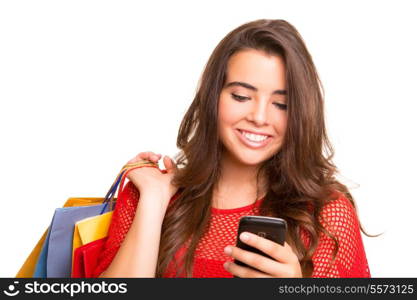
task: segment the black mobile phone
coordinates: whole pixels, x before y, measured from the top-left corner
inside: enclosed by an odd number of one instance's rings
[[[251,251],[267,257],[272,258],[270,256],[258,249],[248,245],[240,240],[239,236],[243,232],[250,232],[257,235],[268,239],[281,245],[284,245],[286,238],[287,227],[287,223],[284,219],[271,217],[259,216],[245,216],[240,219],[239,224],[237,236],[237,241],[236,246],[244,250]],[[238,265],[247,267],[252,268],[244,263],[237,260],[234,261]]]

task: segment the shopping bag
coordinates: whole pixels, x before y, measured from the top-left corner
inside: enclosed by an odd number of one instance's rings
[[[73,242],[73,267],[74,265],[74,254],[76,249],[82,246],[92,242],[103,238],[107,236],[113,213],[112,211],[100,215],[92,217],[79,221],[75,224]]]
[[[96,240],[106,237],[108,233],[108,229],[110,224],[113,212],[111,211],[100,215],[88,218],[78,221],[75,225],[73,243],[73,252],[77,248]]]
[[[34,248],[31,252],[18,272],[16,276],[18,278],[28,278],[33,277],[36,266],[37,263],[45,240],[48,232],[48,228],[39,240]]]
[[[107,237],[103,237],[105,238],[98,239],[79,247],[75,249],[74,254],[74,263],[73,267],[72,278],[90,278],[94,277],[94,271],[96,267],[98,262],[98,258],[103,249],[107,239]]]
[[[54,243],[56,238],[61,239],[60,234],[54,234],[52,223],[44,233],[19,270],[16,276],[17,278],[28,277],[33,277],[36,268],[38,264],[38,261],[41,257],[40,265],[44,264],[43,260],[46,255],[46,271],[39,272],[39,274],[43,274],[47,277],[61,277],[63,273],[53,270],[59,263],[56,258],[51,259],[51,261],[48,265],[48,257],[50,252],[54,258],[56,253],[59,257],[61,251],[55,251],[55,246],[51,246],[49,242],[52,235]],[[125,178],[128,171],[137,168],[146,166],[150,167],[154,167],[159,169],[157,164],[149,161],[142,161],[137,163],[127,164],[122,168],[113,184],[104,198],[93,197],[77,198],[69,198],[63,207],[93,206],[101,202],[101,211],[97,214],[102,214],[109,210],[111,211],[116,201],[115,194],[121,180]],[[69,275],[63,276],[68,278],[71,273],[72,250],[73,248],[71,244],[69,255],[67,253],[65,261],[70,261],[69,265]],[[75,228],[67,229],[71,226],[67,226],[66,230],[73,233]],[[50,268],[52,273],[48,275],[48,267]],[[62,227],[58,225],[57,229],[62,231]],[[48,235],[48,229],[50,233],[48,241],[46,239]],[[39,257],[42,252],[43,256]],[[51,252],[50,249],[54,249]]]
[[[48,227],[31,252],[19,270],[16,276],[18,278],[30,278],[34,276],[35,269],[37,265],[39,258],[48,233],[49,227]],[[92,197],[85,197],[83,198],[77,197],[68,198],[63,207],[85,206],[98,204],[102,203],[104,198]]]
[[[50,227],[48,227],[47,234],[47,235],[42,246],[35,268],[33,276],[35,278],[42,278],[46,277],[46,274],[47,252],[49,244],[50,232]]]
[[[88,217],[95,216],[101,213],[106,204],[100,204],[91,206],[59,208],[55,210],[55,213],[51,225],[49,242],[47,250],[46,277],[62,277],[67,278],[71,276],[72,264],[72,246],[75,223]]]

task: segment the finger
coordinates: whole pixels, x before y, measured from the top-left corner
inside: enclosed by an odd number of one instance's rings
[[[168,172],[174,172],[177,168],[176,164],[175,163],[170,157],[166,156],[164,156],[163,161],[165,167]]]
[[[161,158],[161,154],[157,154],[151,151],[146,151],[148,152],[142,152],[137,155],[137,158],[140,160],[147,160],[151,161],[156,162]]]
[[[161,157],[161,154],[153,154],[151,155],[150,156],[150,160],[154,162],[158,162]]]
[[[224,268],[229,272],[238,277],[243,278],[271,278],[271,276],[267,274],[258,271],[247,267],[241,266],[238,265],[232,262],[229,261],[224,264]]]
[[[260,271],[270,275],[275,274],[281,274],[285,269],[285,265],[265,256],[249,251],[244,250],[238,247],[227,246],[230,250],[229,255],[235,259],[240,261],[245,264]]]
[[[141,152],[133,158],[127,162],[128,164],[135,163],[142,160],[146,160],[151,162],[155,162],[156,163],[161,158],[161,154],[156,154],[150,151],[146,151],[148,152]]]
[[[274,259],[282,263],[289,263],[294,262],[295,259],[299,260],[298,259],[293,252],[290,246],[285,241],[284,246],[270,240],[248,232],[243,232],[239,237],[242,242],[258,249],[272,257]]]
[[[133,158],[131,159],[126,163],[130,164],[131,163],[135,163],[141,160],[147,160],[148,154],[150,152],[142,152],[138,154]]]

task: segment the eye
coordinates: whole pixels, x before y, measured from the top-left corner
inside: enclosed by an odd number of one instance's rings
[[[272,103],[278,108],[282,110],[287,110],[287,104],[284,104],[277,102]]]
[[[248,97],[242,96],[232,93],[231,92],[232,97],[236,100],[242,102],[246,100],[250,100],[250,98]],[[278,109],[283,110],[287,110],[287,104],[279,103],[280,102],[275,102],[273,103]]]
[[[238,101],[242,101],[250,99],[250,98],[242,96],[232,93],[231,92],[232,97],[236,100]]]

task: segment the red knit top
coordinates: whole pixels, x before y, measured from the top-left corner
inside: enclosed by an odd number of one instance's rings
[[[318,245],[312,257],[314,268],[312,277],[371,277],[361,235],[357,216],[351,203],[342,193],[339,198],[326,205],[323,209],[319,219],[322,225],[336,236],[339,242],[339,247],[334,264],[330,265],[335,244],[333,240],[323,233],[320,235]],[[234,276],[223,268],[224,262],[233,259],[224,254],[224,248],[228,245],[236,245],[237,232],[239,220],[244,215],[259,215],[259,206],[263,199],[259,199],[253,204],[233,209],[219,209],[212,207],[209,229],[199,242],[195,251],[193,269],[193,277],[230,277]],[[121,192],[114,211],[108,237],[103,250],[98,259],[98,263],[93,276],[98,277],[111,263],[128,231],[133,219],[139,199],[139,192],[132,182],[128,182]],[[173,259],[163,277],[176,277]],[[307,231],[301,230],[301,239],[307,248],[310,241]],[[185,248],[183,247],[174,255],[177,259],[184,254]]]

